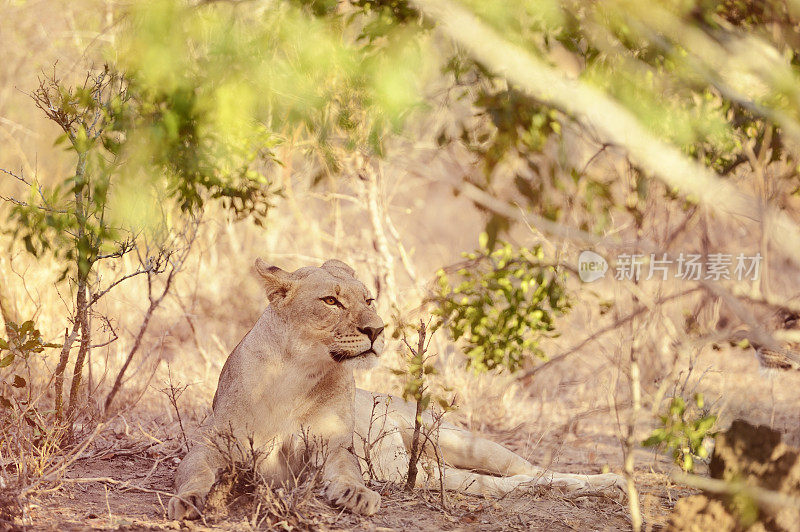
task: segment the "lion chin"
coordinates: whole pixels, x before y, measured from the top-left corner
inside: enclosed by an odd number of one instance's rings
[[[360,353],[354,356],[346,357],[341,363],[353,370],[368,370],[377,367],[379,363],[380,355],[372,351],[364,353]]]
[[[417,405],[389,395],[355,389],[353,370],[374,368],[384,347],[384,324],[374,308],[373,299],[352,268],[337,260],[329,260],[320,267],[304,267],[290,273],[257,259],[255,269],[263,281],[270,304],[257,322],[228,357],[221,372],[209,420],[193,437],[194,445],[178,466],[175,477],[176,495],[169,501],[168,514],[171,519],[199,518],[206,498],[220,470],[247,450],[261,452],[258,472],[266,482],[286,482],[308,465],[297,460],[304,455],[304,441],[322,442],[327,450],[322,473],[325,497],[332,504],[360,514],[371,515],[380,510],[381,496],[366,486],[362,471],[380,482],[405,482]],[[436,450],[424,441],[418,485],[466,492],[500,497],[513,490],[535,492],[544,484],[574,494],[604,494],[620,499],[625,497],[625,482],[616,474],[594,475],[562,474],[544,470],[504,447],[445,422],[439,425]],[[435,423],[427,412],[422,421],[429,426]],[[224,455],[221,449],[229,449],[233,439],[235,450]],[[370,463],[364,461],[366,448],[370,454]]]

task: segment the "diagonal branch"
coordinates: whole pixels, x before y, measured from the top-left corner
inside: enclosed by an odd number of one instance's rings
[[[675,147],[659,139],[644,127],[630,111],[603,92],[579,81],[569,79],[561,72],[535,57],[526,50],[509,42],[460,5],[449,0],[410,0],[423,14],[438,24],[439,29],[484,66],[502,77],[528,95],[559,109],[597,131],[603,142],[615,144],[625,149],[633,162],[640,168],[712,210],[731,216],[767,222],[773,236],[779,235],[787,253],[800,265],[800,229],[784,212],[763,204],[699,163],[686,157]]]
[[[89,301],[87,306],[91,306],[109,292],[115,287],[126,280],[139,275],[152,272],[153,269],[152,266],[145,267],[147,268],[137,270],[129,274],[123,276],[113,282],[106,288],[94,294]]]

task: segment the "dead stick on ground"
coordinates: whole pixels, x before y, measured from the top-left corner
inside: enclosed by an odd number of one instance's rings
[[[23,498],[29,493],[35,491],[42,483],[55,481],[55,477],[65,474],[67,468],[80,458],[81,455],[105,425],[105,423],[99,423],[88,437],[75,449],[69,454],[63,457],[60,463],[45,471],[39,479],[29,486],[21,491],[19,497]]]
[[[743,494],[752,499],[762,507],[772,512],[777,512],[784,508],[800,508],[800,498],[756,486],[748,485],[741,482],[732,482],[716,479],[697,476],[680,472],[675,472],[670,475],[674,482],[715,494],[734,495]]]

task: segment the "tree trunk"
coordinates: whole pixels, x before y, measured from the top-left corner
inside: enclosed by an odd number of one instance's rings
[[[56,417],[59,421],[63,419],[63,393],[64,373],[69,360],[70,350],[80,330],[81,336],[81,345],[79,353],[80,365],[76,362],[75,370],[73,375],[78,375],[78,386],[80,382],[83,361],[89,348],[91,336],[89,332],[87,315],[89,302],[86,298],[88,283],[89,272],[91,264],[87,255],[89,251],[86,247],[86,215],[84,203],[86,168],[86,152],[79,152],[75,175],[76,188],[74,194],[74,209],[72,213],[77,221],[77,230],[75,236],[75,261],[77,277],[77,289],[75,309],[75,320],[71,333],[66,336],[55,371],[55,405]],[[69,415],[74,409],[73,392],[76,384],[74,376],[70,394]],[[82,186],[78,186],[78,182],[84,182]],[[74,146],[74,138],[71,138]]]
[[[63,390],[64,374],[69,358],[70,351],[79,331],[81,330],[81,322],[78,311],[76,315],[72,330],[65,338],[61,351],[59,361],[54,371],[55,381],[55,407],[56,417],[59,421],[63,419]],[[86,307],[85,295],[86,291],[85,280],[81,279],[78,284],[78,289],[76,299],[76,308]]]
[[[86,282],[84,282],[83,298],[79,293],[77,300],[77,315],[81,330],[81,340],[78,354],[76,358],[70,390],[69,400],[69,404],[67,412],[67,419],[70,423],[74,420],[75,412],[79,398],[79,391],[82,380],[82,375],[84,362],[88,353],[91,348],[91,329],[89,325],[88,309],[88,301],[86,295]]]

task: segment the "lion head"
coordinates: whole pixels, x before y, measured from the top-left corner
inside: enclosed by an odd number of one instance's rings
[[[374,299],[366,287],[354,275],[355,271],[349,265],[337,260],[328,260],[320,267],[304,267],[290,273],[257,259],[254,267],[263,280],[271,307],[276,316],[287,323],[287,330],[302,331],[305,342],[324,346],[326,355],[335,363],[344,363],[356,367],[368,367],[373,365],[382,352],[384,345],[384,323],[375,310]]]

